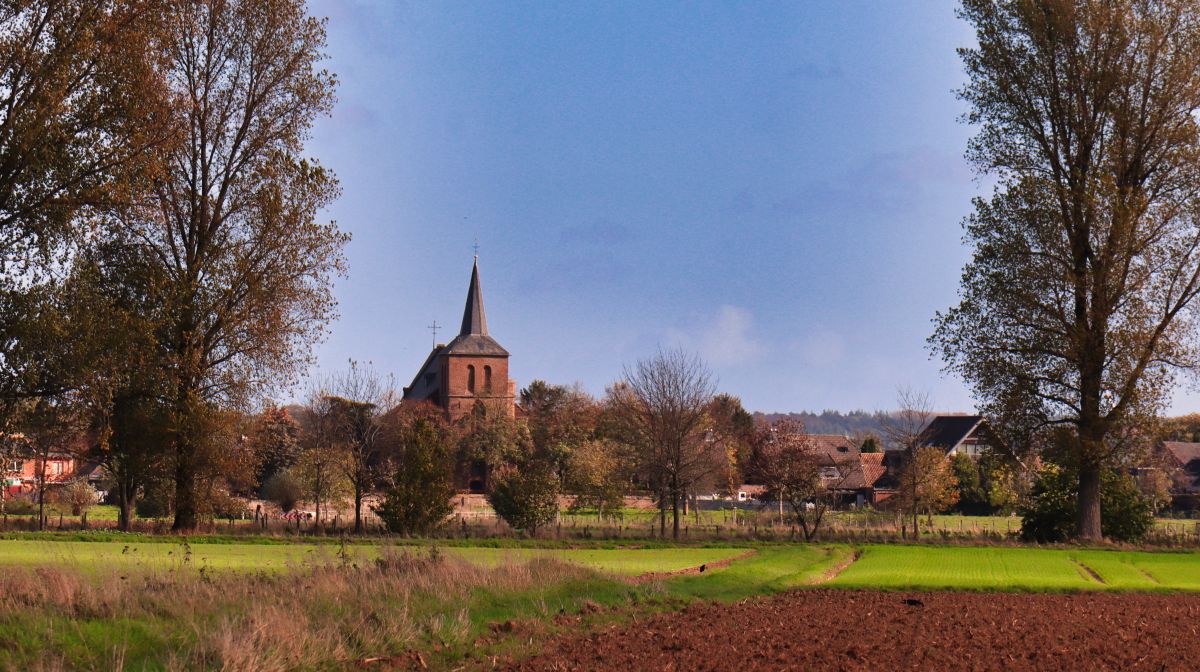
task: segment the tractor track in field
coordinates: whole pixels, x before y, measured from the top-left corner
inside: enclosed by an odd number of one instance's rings
[[[1134,569],[1151,582],[1156,585],[1162,585],[1158,578],[1151,574],[1146,570],[1136,565],[1132,565]]]
[[[863,553],[862,549],[855,549],[852,553],[848,554],[847,557],[827,569],[816,576],[810,578],[806,583],[809,585],[820,585],[834,580],[843,572],[857,561],[861,557]]]
[[[651,572],[632,577],[631,582],[639,584],[686,575],[697,575],[707,571],[727,567],[734,562],[752,557],[758,552],[754,550],[750,550],[737,556],[669,572]]]
[[[699,603],[677,612],[658,614],[612,625],[597,632],[564,636],[547,642],[538,656],[522,661],[509,661],[509,669],[528,671],[603,670],[740,670],[960,670],[1139,670],[1154,671],[1195,670],[1200,651],[1200,594],[1061,593],[903,592],[804,589],[732,604]]]
[[[1083,572],[1085,576],[1102,585],[1107,585],[1107,582],[1099,572],[1082,561],[1076,558],[1071,558],[1072,562]]]

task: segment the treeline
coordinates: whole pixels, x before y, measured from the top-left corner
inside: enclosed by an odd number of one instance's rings
[[[850,436],[872,436],[881,437],[885,435],[889,420],[890,414],[884,411],[873,411],[855,410],[844,413],[836,410],[825,410],[819,413],[806,411],[783,413],[754,413],[755,419],[764,422],[777,422],[785,419],[801,423],[809,433]]]
[[[453,493],[467,488],[484,492],[497,515],[515,529],[534,532],[557,516],[561,495],[570,496],[572,508],[610,515],[621,509],[626,495],[642,493],[658,501],[664,534],[669,519],[676,534],[683,505],[698,493],[727,492],[740,486],[752,464],[755,424],[736,397],[715,393],[706,367],[696,357],[676,351],[659,353],[641,362],[599,400],[576,388],[535,381],[520,392],[516,417],[481,404],[464,417],[452,420],[443,410],[427,402],[401,402],[370,368],[355,365],[312,394],[305,404],[284,409],[269,407],[255,417],[245,452],[256,466],[260,493],[287,512],[302,499],[316,504],[318,522],[322,503],[353,499],[356,529],[360,530],[363,496],[377,494],[380,502],[374,510],[393,533],[427,533],[442,524],[450,513]]]
[[[0,309],[0,424],[5,452],[59,452],[89,444],[117,482],[124,509],[146,488],[170,490],[175,530],[192,530],[216,496],[217,474],[248,473],[227,462],[243,455],[223,448],[238,438],[240,409],[299,375],[335,309],[330,280],[343,272],[346,234],[316,215],[339,194],[335,176],[303,152],[313,121],[333,107],[335,76],[324,69],[325,24],[307,15],[303,0],[31,0],[6,4],[0,14]]]

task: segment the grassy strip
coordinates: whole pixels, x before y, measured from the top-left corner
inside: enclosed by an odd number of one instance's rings
[[[1187,591],[1200,590],[1200,553],[1159,553],[1123,551],[1048,549],[1010,547],[903,546],[865,546],[860,559],[827,584],[831,587],[894,590],[1046,591],[1121,590]],[[1098,581],[1088,570],[1099,576]]]
[[[656,588],[640,587],[573,565],[542,559],[485,568],[453,557],[403,554],[385,556],[380,562],[309,569],[289,575],[208,574],[186,569],[96,582],[69,570],[13,571],[0,577],[0,669],[63,667],[71,669],[198,669],[314,669],[345,665],[366,658],[418,650],[445,662],[461,659],[471,652],[500,650],[502,639],[491,625],[499,619],[544,620],[562,611],[579,611],[591,600],[615,605],[633,603]]]
[[[45,566],[76,567],[86,572],[113,570],[139,572],[195,566],[218,571],[293,571],[310,566],[334,564],[342,560],[370,562],[384,553],[417,548],[380,545],[348,545],[344,547],[303,544],[236,544],[101,542],[8,540],[0,542],[0,566]],[[744,549],[687,547],[667,548],[590,548],[472,547],[454,546],[441,549],[445,553],[482,566],[492,566],[538,558],[548,558],[624,575],[636,575],[654,572],[671,572],[731,558],[744,553]]]

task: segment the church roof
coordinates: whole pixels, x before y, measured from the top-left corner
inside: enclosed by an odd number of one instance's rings
[[[444,353],[458,355],[509,356],[509,353],[492,338],[488,334],[487,326],[479,277],[477,257],[473,267],[460,333],[445,348]]]

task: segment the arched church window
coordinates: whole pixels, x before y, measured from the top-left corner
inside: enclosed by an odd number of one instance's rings
[[[468,365],[467,370],[467,385],[468,391],[474,393],[476,389],[476,373],[474,365]]]
[[[487,392],[492,392],[492,370],[490,366],[484,366],[484,390]]]

